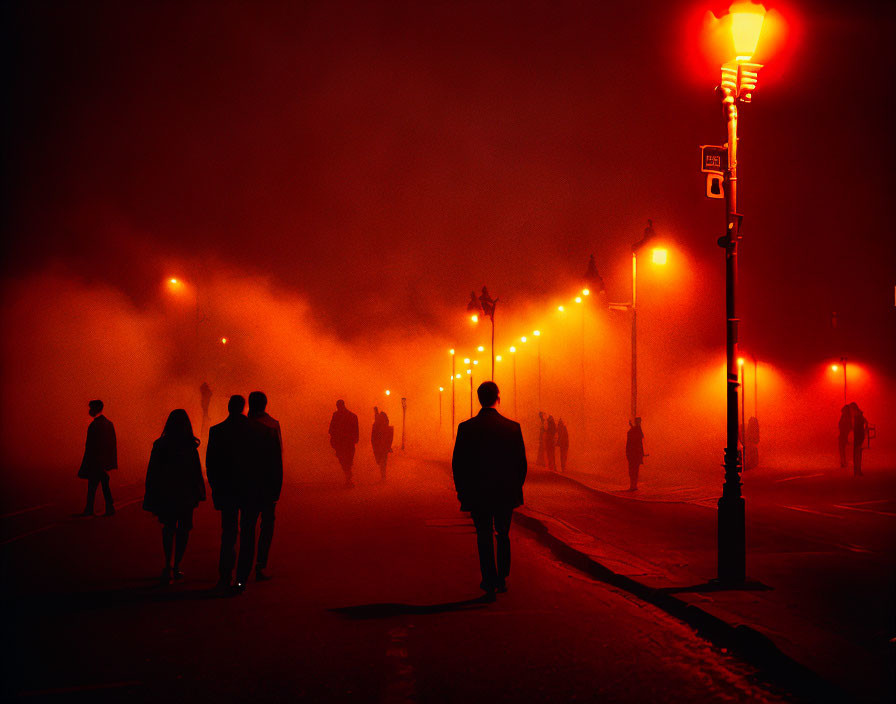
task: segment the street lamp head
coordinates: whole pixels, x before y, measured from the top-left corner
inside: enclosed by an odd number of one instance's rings
[[[439,391],[440,393],[444,391],[444,388],[441,386],[439,386]]]
[[[171,284],[176,285],[178,284],[178,279],[176,278],[172,278],[169,280]]]
[[[836,364],[832,364],[831,366],[831,370],[834,372],[836,372],[839,370],[839,366]]]
[[[565,309],[563,305],[559,305],[558,307],[558,311],[560,312],[564,312]]]
[[[541,333],[540,330],[534,330],[533,333],[534,336],[540,336]]]
[[[516,353],[516,348],[515,346],[511,346],[509,349],[510,352],[512,353]]]
[[[472,370],[471,369],[467,369],[466,372],[469,376],[470,375],[472,374]]]
[[[391,395],[391,391],[389,389],[385,390],[385,396],[389,396]]]
[[[464,358],[463,363],[469,365],[471,360],[469,359],[471,358]]]
[[[222,337],[220,341],[222,345],[226,345],[228,343],[228,339],[226,337]]]
[[[501,355],[497,355],[495,358],[496,361],[498,362],[502,361],[502,357]]]
[[[481,346],[481,345],[477,347],[477,351],[482,352],[484,351],[484,346]]]
[[[473,314],[472,316],[471,314],[471,319],[472,323],[478,323],[479,319],[478,315],[477,314]]]
[[[473,360],[472,364],[474,365],[478,365],[479,361],[477,360]]]
[[[731,33],[736,57],[735,61],[749,61],[755,53],[761,33],[766,11],[764,6],[748,2],[735,2],[729,9],[731,17]]]
[[[652,260],[654,264],[661,265],[666,265],[668,258],[668,250],[664,248],[654,248],[652,252]]]
[[[526,336],[522,336],[521,338],[521,342],[524,343],[528,342],[527,341],[527,337]]]
[[[590,291],[588,288],[584,288],[582,291],[582,295],[585,296],[586,296],[590,295]]]
[[[578,295],[575,299],[575,302],[578,303],[582,303],[582,298],[579,296]]]
[[[453,355],[455,354],[455,349],[453,348],[452,347],[449,351],[450,354]]]
[[[738,367],[743,367],[745,362],[745,359],[741,357],[737,359],[737,363]]]

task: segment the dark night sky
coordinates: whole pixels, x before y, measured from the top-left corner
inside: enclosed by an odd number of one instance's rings
[[[28,3],[8,8],[11,111],[6,132],[5,275],[19,277],[53,263],[119,286],[141,305],[154,295],[168,259],[200,259],[253,274],[263,273],[307,296],[343,337],[355,338],[373,326],[413,324],[436,330],[445,325],[440,306],[454,298],[462,308],[471,288],[485,282],[507,302],[547,298],[582,272],[590,252],[624,298],[626,253],[648,219],[685,248],[708,294],[704,314],[722,317],[723,257],[715,243],[724,219],[721,202],[704,199],[697,145],[724,141],[721,111],[712,92],[716,74],[698,75],[689,30],[701,7],[692,3],[506,2],[342,3]],[[891,204],[893,29],[892,3],[771,3],[792,20],[792,43],[778,65],[770,63],[741,122],[741,210],[746,214],[741,262],[744,335],[765,356],[796,366],[844,352],[890,366],[896,352],[893,289],[896,269]],[[830,311],[839,311],[848,341],[831,340]]]

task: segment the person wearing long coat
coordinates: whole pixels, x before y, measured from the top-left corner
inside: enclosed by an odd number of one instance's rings
[[[630,491],[636,491],[638,486],[639,469],[645,455],[643,444],[644,434],[641,425],[641,418],[637,417],[627,433],[626,446],[626,456],[628,463],[628,467],[630,482]]]
[[[386,480],[386,471],[388,455],[392,450],[392,444],[394,437],[394,428],[390,426],[388,417],[385,412],[378,412],[371,431],[371,443],[375,461],[381,471],[382,480]]]
[[[153,444],[146,476],[143,508],[156,516],[162,525],[162,540],[165,559],[165,565],[160,579],[163,584],[169,584],[172,578],[183,579],[184,575],[180,568],[185,552],[190,532],[193,526],[192,517],[194,509],[207,497],[198,451],[199,440],[194,437],[190,419],[184,409],[175,409],[169,415],[162,434]]]

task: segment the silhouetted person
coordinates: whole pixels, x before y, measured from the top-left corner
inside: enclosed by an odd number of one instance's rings
[[[357,416],[346,408],[344,401],[340,399],[336,403],[337,411],[333,413],[329,427],[330,443],[334,450],[345,475],[345,487],[353,487],[352,469],[355,447],[359,439],[359,428]]]
[[[239,532],[240,513],[245,504],[246,479],[252,467],[251,458],[253,430],[250,421],[243,413],[246,401],[242,395],[232,395],[228,403],[228,417],[222,422],[210,428],[206,456],[206,470],[215,509],[221,512],[221,538],[218,589],[229,589],[236,561],[236,543]]]
[[[849,434],[853,429],[854,422],[851,415],[850,406],[849,404],[843,406],[838,424],[838,446],[840,458],[840,464],[841,468],[847,468],[847,463],[846,448],[849,441]]]
[[[169,415],[161,435],[153,444],[146,476],[143,509],[155,514],[162,525],[162,540],[165,557],[165,566],[161,575],[161,583],[166,584],[184,577],[180,567],[193,525],[192,518],[194,509],[207,497],[198,453],[199,439],[194,437],[191,422],[185,409],[175,409]]]
[[[500,415],[495,407],[499,402],[499,391],[495,382],[487,381],[479,386],[477,393],[482,408],[478,415],[459,424],[452,460],[453,475],[461,510],[470,512],[475,525],[482,580],[480,585],[488,598],[493,598],[495,591],[506,592],[506,579],[509,574],[511,560],[509,534],[513,510],[524,502],[522,489],[527,473],[527,465],[524,442],[519,424]]]
[[[202,412],[201,433],[203,433],[208,425],[210,401],[213,393],[207,382],[204,381],[199,388],[200,392],[200,397]]]
[[[78,473],[79,478],[86,479],[88,483],[85,509],[81,515],[93,517],[96,491],[98,486],[102,485],[105,507],[105,516],[112,516],[115,512],[109,481],[109,471],[117,469],[117,442],[113,424],[103,414],[104,403],[100,400],[93,400],[88,403],[90,417],[95,418],[88,427],[84,454]]]
[[[643,461],[645,455],[643,445],[644,434],[641,427],[641,417],[636,417],[633,426],[630,422],[630,428],[627,433],[626,448],[626,453],[630,482],[630,490],[633,491],[637,490],[639,474],[639,468]]]
[[[539,411],[538,415],[539,419],[538,444],[538,449],[536,463],[537,466],[545,466],[546,462],[545,455],[545,416],[543,412]]]
[[[561,472],[565,472],[569,446],[569,439],[567,427],[562,418],[558,420],[557,429],[557,447],[559,448],[560,456],[560,462]]]
[[[371,444],[375,460],[381,471],[381,477],[385,481],[388,455],[392,450],[392,445],[394,437],[394,428],[390,426],[388,417],[385,412],[379,412],[372,427],[371,436]]]
[[[258,541],[255,571],[257,581],[265,581],[271,578],[264,571],[267,566],[274,529],[276,503],[279,499],[283,481],[282,440],[280,424],[266,412],[267,398],[263,392],[255,391],[248,396],[248,416],[255,430],[254,447],[250,459],[251,468],[249,489],[240,525],[240,547],[236,581],[239,589],[246,584],[251,569],[255,542],[255,530],[259,515],[261,519]]]
[[[556,425],[552,415],[549,415],[545,427],[545,436],[544,444],[547,466],[550,471],[556,471],[556,459],[555,455],[556,433]]]
[[[853,431],[853,464],[855,476],[861,476],[862,454],[865,439],[867,435],[868,423],[863,413],[856,403],[852,402],[852,415],[854,420]]]

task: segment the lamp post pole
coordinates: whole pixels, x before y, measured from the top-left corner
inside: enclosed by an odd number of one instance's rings
[[[742,454],[739,447],[738,396],[740,389],[737,360],[738,322],[736,302],[738,250],[742,217],[737,210],[737,145],[738,101],[749,102],[759,68],[758,64],[746,63],[750,57],[738,57],[735,62],[722,65],[722,80],[719,90],[727,125],[727,165],[724,175],[726,214],[726,231],[717,243],[725,250],[726,266],[726,446],[724,450],[725,477],[722,495],[718,503],[718,578],[720,582],[731,584],[743,583],[746,579],[745,532],[745,504],[741,489]]]
[[[631,318],[631,417],[632,423],[637,416],[637,310],[636,306],[637,284],[637,251],[632,251],[632,295]]]
[[[452,347],[450,351],[451,357],[451,430],[452,440],[454,440],[455,434],[455,373],[455,366],[456,360],[455,351]]]
[[[405,450],[405,433],[406,419],[407,399],[404,397],[401,398],[402,414],[402,423],[401,446],[401,450]]]
[[[847,357],[841,357],[841,362],[843,369],[843,377],[844,399],[844,404],[848,403],[847,399],[848,395],[847,388]]]
[[[518,419],[517,396],[517,385],[516,362],[516,350],[512,346],[511,350],[513,361],[513,386],[514,408],[514,417]]]

